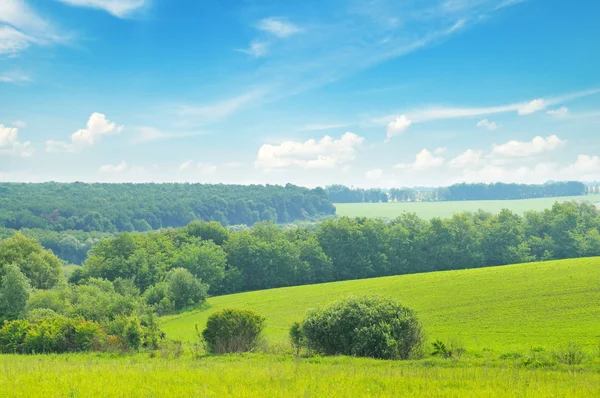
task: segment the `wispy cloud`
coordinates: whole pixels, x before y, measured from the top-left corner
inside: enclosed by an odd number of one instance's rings
[[[481,120],[476,124],[478,128],[479,127],[485,128],[489,130],[496,130],[498,126],[497,125],[495,122],[491,121],[490,121],[486,118]]]
[[[302,32],[302,29],[290,22],[279,18],[269,17],[261,20],[257,25],[257,29],[267,32],[281,38],[286,38],[296,34]]]
[[[201,125],[213,123],[223,119],[243,107],[258,101],[266,95],[269,89],[265,88],[252,89],[248,91],[233,97],[217,101],[213,103],[196,106],[192,106],[186,105],[178,107],[177,114],[182,117],[186,117],[190,124]]]
[[[31,82],[31,80],[30,76],[21,72],[8,72],[0,74],[0,83],[23,84],[25,84]]]
[[[2,0],[0,3],[0,55],[14,56],[33,45],[49,45],[55,43],[67,43],[71,38],[67,35],[62,34],[52,23],[40,16],[38,12],[31,7],[23,0]]]
[[[600,89],[590,89],[566,94],[561,96],[535,99],[527,102],[521,102],[497,106],[481,107],[440,107],[433,106],[421,109],[416,109],[408,111],[399,115],[390,115],[374,118],[370,121],[375,125],[388,125],[388,140],[389,138],[389,128],[399,120],[403,121],[402,126],[402,133],[409,126],[414,123],[423,123],[431,121],[440,120],[485,116],[502,113],[515,112],[519,115],[524,116],[533,114],[547,109],[548,107],[568,102],[580,98],[600,93]],[[494,123],[484,119],[477,124],[480,127],[486,127],[492,130],[498,126]]]
[[[260,93],[261,100],[268,102],[288,97],[329,84],[394,58],[400,57],[425,47],[441,43],[462,31],[486,20],[482,15],[490,15],[497,11],[497,0],[457,1],[447,1],[432,7],[421,2],[401,2],[390,0],[349,0],[340,8],[326,9],[308,23],[295,23],[283,17],[267,17],[256,23],[257,35],[247,49],[237,50],[256,57],[265,57],[248,81],[248,88],[258,85],[271,87],[268,93]],[[254,98],[248,100],[246,96],[240,96],[216,105],[196,107],[186,106],[179,111],[180,116],[200,115],[199,119],[220,119],[254,102]],[[297,3],[291,3],[290,15],[293,15]]]
[[[137,10],[143,7],[150,2],[146,0],[56,0],[58,1],[73,6],[93,8],[103,10],[117,17],[124,18],[130,15]]]
[[[238,49],[237,51],[250,55],[257,58],[267,55],[269,47],[269,43],[264,41],[253,40],[250,44],[248,48],[244,49]]]

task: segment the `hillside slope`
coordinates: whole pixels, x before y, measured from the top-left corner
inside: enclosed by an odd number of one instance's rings
[[[225,307],[253,309],[267,318],[266,337],[273,342],[286,340],[288,328],[293,321],[301,319],[306,310],[350,294],[367,293],[386,295],[396,298],[417,311],[429,339],[460,339],[467,348],[475,350],[491,349],[495,351],[524,350],[534,347],[551,348],[569,342],[576,342],[589,346],[597,346],[600,340],[600,257],[465,270],[396,276],[258,291],[210,298],[206,309],[163,318],[163,328],[170,337],[191,341],[195,338],[195,324],[203,328],[207,318],[212,313]]]

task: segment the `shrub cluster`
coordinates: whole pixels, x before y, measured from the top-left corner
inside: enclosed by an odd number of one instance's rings
[[[327,355],[349,355],[387,359],[406,359],[420,356],[423,342],[422,328],[413,311],[394,300],[377,296],[353,296],[334,302],[323,308],[309,311],[301,326],[295,324],[290,331],[293,344],[297,346],[302,345],[319,353]]]
[[[25,354],[36,353],[60,353],[98,350],[105,344],[107,335],[97,322],[80,319],[69,318],[58,316],[51,316],[32,322],[25,320],[5,321],[4,325],[0,330],[0,352]]]
[[[261,334],[265,325],[265,318],[248,310],[225,309],[213,314],[208,318],[206,327],[202,333],[202,338],[205,343],[206,349],[209,353],[218,354],[252,351],[257,348],[260,342]]]

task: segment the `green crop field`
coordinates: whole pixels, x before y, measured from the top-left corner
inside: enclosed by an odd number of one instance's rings
[[[163,318],[163,328],[171,338],[193,341],[195,337],[195,325],[202,328],[211,313],[227,307],[252,309],[267,318],[266,337],[272,342],[286,341],[289,326],[304,315],[306,310],[350,294],[369,293],[391,296],[417,311],[429,339],[460,339],[467,349],[476,352],[492,351],[498,353],[528,350],[533,347],[549,349],[570,342],[575,342],[591,348],[597,348],[600,338],[600,258],[587,258],[476,269],[387,277],[258,291],[210,298],[206,309]]]
[[[381,361],[346,357],[296,359],[290,355],[240,355],[193,358],[189,355],[178,358],[151,358],[146,354],[113,358],[105,355],[83,354],[48,356],[0,356],[0,397],[283,397],[399,397],[412,396],[435,397],[592,397],[600,395],[600,374],[597,370],[568,367],[552,369],[532,369],[511,365],[495,366],[472,360]]]
[[[376,203],[353,203],[335,204],[337,216],[386,218],[392,219],[406,212],[415,213],[422,218],[429,219],[436,217],[446,218],[460,212],[474,212],[480,209],[492,213],[496,213],[505,208],[520,214],[532,210],[540,211],[550,207],[557,201],[561,202],[573,200],[595,203],[600,202],[600,194],[583,196],[543,198],[518,200],[463,201],[443,202]]]

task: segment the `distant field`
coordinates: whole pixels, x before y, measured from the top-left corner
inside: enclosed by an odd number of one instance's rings
[[[270,342],[287,341],[287,331],[293,322],[302,318],[306,310],[348,295],[358,293],[374,293],[394,297],[417,311],[429,340],[460,338],[469,351],[505,353],[515,350],[521,352],[537,347],[550,349],[569,342],[575,342],[597,351],[600,335],[600,257],[464,270],[368,279],[258,291],[210,298],[208,309],[162,318],[163,327],[169,337],[189,341],[195,341],[195,325],[202,329],[208,316],[215,311],[228,307],[253,309],[267,318],[266,336]]]
[[[520,214],[530,210],[540,211],[551,207],[556,201],[561,202],[573,200],[580,201],[588,201],[592,203],[600,202],[600,194],[583,196],[542,198],[535,199],[513,200],[471,201],[439,202],[385,203],[359,203],[335,204],[337,216],[385,218],[395,218],[406,212],[412,212],[425,219],[430,219],[436,217],[446,218],[460,212],[474,212],[480,209],[493,213],[497,213],[505,208]]]

